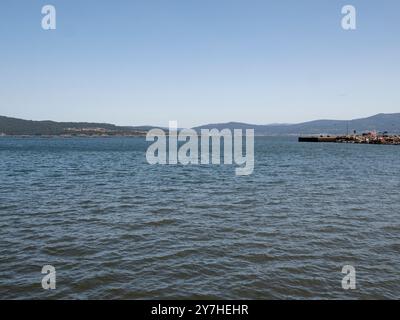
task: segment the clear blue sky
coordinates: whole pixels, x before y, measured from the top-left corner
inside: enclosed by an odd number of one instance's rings
[[[49,119],[60,121],[97,121],[128,125],[151,124],[165,126],[169,120],[177,120],[181,127],[215,122],[238,121],[261,124],[281,122],[297,122],[320,118],[346,119],[367,116],[382,112],[400,112],[400,0],[275,0],[55,0],[47,1],[25,0],[0,0],[0,115],[4,115],[37,120]],[[57,31],[45,31],[41,29],[41,7],[51,3],[57,8]],[[357,31],[344,31],[341,27],[341,7],[347,4],[353,4],[357,10]]]

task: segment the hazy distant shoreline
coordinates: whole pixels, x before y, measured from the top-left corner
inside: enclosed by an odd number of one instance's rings
[[[218,123],[199,126],[192,128],[198,132],[202,129],[216,129],[220,130],[225,129],[254,129],[255,136],[289,136],[327,134],[336,135],[346,135],[355,131],[359,133],[368,131],[385,132],[389,134],[400,134],[400,113],[386,114],[382,113],[366,118],[347,120],[317,120],[295,124],[275,124],[259,125],[237,122]],[[85,137],[98,136],[102,137],[119,136],[145,136],[149,130],[159,127],[153,126],[119,126],[107,123],[71,122],[39,121],[26,120],[0,116],[0,136],[47,136],[52,137],[56,136],[69,137],[81,136]]]

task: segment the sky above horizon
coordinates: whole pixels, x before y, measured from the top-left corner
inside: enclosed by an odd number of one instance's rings
[[[353,119],[380,113],[400,113],[400,40],[400,1],[396,0],[305,0],[301,1],[291,0],[113,0],[57,0],[47,1],[1,0],[0,8],[0,115],[36,120],[109,122],[121,125],[150,125],[167,126],[169,120],[177,120],[180,127],[188,127],[209,123],[234,121],[258,124],[302,122],[317,119]],[[346,31],[341,28],[342,6],[352,4],[357,10],[357,30]],[[53,4],[57,11],[57,29],[45,31],[41,27],[42,5]]]

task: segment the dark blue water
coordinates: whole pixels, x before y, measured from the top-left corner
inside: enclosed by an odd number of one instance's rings
[[[121,298],[125,299],[180,298],[262,299],[315,298],[400,298],[400,146],[329,144],[300,144],[293,138],[256,138],[255,150],[256,160],[254,174],[243,177],[235,176],[234,166],[167,166],[146,164],[145,152],[148,144],[143,138],[41,139],[0,138],[0,298]],[[41,288],[41,267],[47,264],[53,265],[57,271],[57,288],[51,292]],[[341,288],[342,267],[349,264],[356,268],[357,290],[346,291]]]

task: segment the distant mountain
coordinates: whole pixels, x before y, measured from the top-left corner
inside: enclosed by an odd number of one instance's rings
[[[237,122],[210,124],[194,128],[195,130],[215,128],[221,130],[225,128],[232,129],[255,129],[255,135],[300,135],[323,134],[342,135],[348,132],[351,133],[355,130],[359,133],[369,131],[388,132],[392,134],[400,134],[400,113],[392,114],[378,114],[374,116],[366,118],[350,120],[318,120],[296,124],[280,124],[256,125]],[[13,135],[55,135],[70,134],[75,135],[79,134],[96,135],[100,134],[115,135],[141,135],[155,127],[151,126],[118,126],[111,124],[103,123],[69,122],[37,121],[25,120],[0,116],[0,134]]]
[[[128,127],[116,126],[112,124],[104,123],[69,122],[38,121],[25,120],[1,116],[0,117],[0,134],[13,135],[47,135],[78,134],[137,134],[144,133],[153,127],[149,126],[135,127]]]
[[[295,124],[283,124],[261,125],[257,125],[235,122],[212,124],[196,127],[195,130],[216,128],[220,130],[224,128],[233,129],[248,129],[255,128],[255,135],[298,135],[321,134],[343,135],[348,132],[352,133],[355,129],[359,133],[367,131],[371,131],[375,130],[379,132],[384,132],[386,131],[392,134],[400,134],[400,113],[395,113],[393,114],[378,114],[374,116],[366,118],[350,120],[318,120]]]

